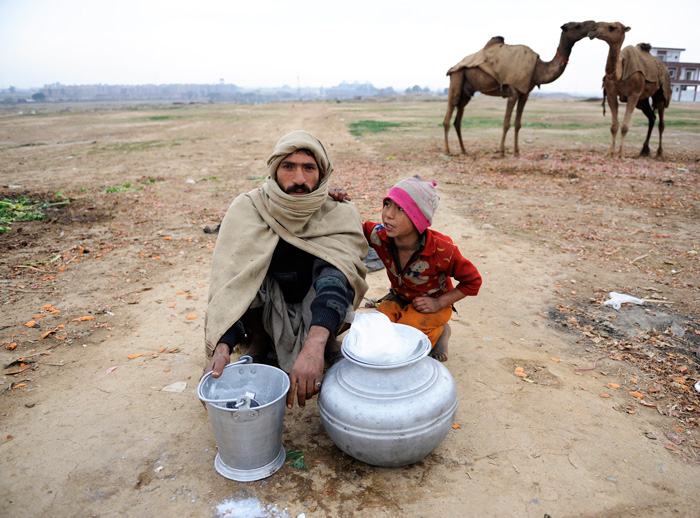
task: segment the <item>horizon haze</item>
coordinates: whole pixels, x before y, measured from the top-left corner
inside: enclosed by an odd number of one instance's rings
[[[654,46],[686,49],[680,58],[685,62],[700,62],[700,36],[696,28],[700,3],[688,0],[677,0],[672,11],[659,11],[658,2],[639,0],[633,8],[600,0],[571,4],[549,1],[537,2],[536,7],[511,0],[500,1],[497,14],[491,5],[470,5],[450,0],[433,9],[416,0],[375,2],[360,0],[347,5],[310,0],[299,6],[280,0],[256,2],[205,0],[196,3],[174,0],[164,6],[161,2],[125,0],[117,4],[74,0],[7,0],[0,2],[0,91],[11,86],[21,89],[38,88],[55,83],[66,85],[145,85],[229,83],[243,88],[318,87],[328,88],[346,82],[370,83],[378,89],[393,87],[398,93],[415,85],[441,92],[450,85],[445,72],[462,58],[479,50],[494,35],[504,36],[506,43],[527,45],[546,61],[555,58],[561,25],[570,21],[620,21],[631,27],[624,45],[648,42]],[[540,92],[558,92],[581,96],[600,95],[608,46],[603,41],[583,39],[574,46],[566,72],[555,82],[541,86]]]

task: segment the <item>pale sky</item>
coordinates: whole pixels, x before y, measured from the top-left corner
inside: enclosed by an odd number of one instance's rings
[[[640,0],[620,1],[598,0],[554,1],[500,0],[473,2],[462,0],[419,1],[413,0],[244,0],[0,0],[0,89],[39,87],[49,83],[76,84],[117,84],[218,83],[220,79],[242,87],[309,86],[332,87],[342,82],[369,82],[379,89],[390,86],[399,91],[414,85],[442,90],[450,84],[445,72],[464,57],[478,51],[491,36],[502,35],[507,43],[528,45],[546,61],[554,58],[562,24],[571,21],[619,21],[631,27],[624,45],[645,42],[661,47],[685,48],[680,60],[700,63],[700,2],[696,0]],[[587,95],[599,94],[608,47],[604,41],[584,39],[575,45],[567,69],[556,82],[542,86],[542,91]]]

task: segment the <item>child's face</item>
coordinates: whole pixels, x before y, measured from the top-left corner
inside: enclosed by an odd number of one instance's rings
[[[382,212],[382,219],[387,235],[393,238],[400,238],[418,234],[417,230],[408,216],[393,200],[388,199],[384,201]]]

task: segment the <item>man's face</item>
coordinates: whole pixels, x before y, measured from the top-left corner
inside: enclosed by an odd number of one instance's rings
[[[277,171],[277,183],[284,192],[291,195],[302,195],[307,194],[315,190],[318,186],[320,182],[320,171],[314,157],[308,154],[304,151],[299,150],[285,157],[279,165]]]

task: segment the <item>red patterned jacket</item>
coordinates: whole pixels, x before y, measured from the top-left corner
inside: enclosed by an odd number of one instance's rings
[[[397,256],[392,240],[388,237],[382,224],[368,221],[363,223],[363,230],[369,245],[375,250],[385,266],[393,293],[408,303],[418,296],[438,297],[454,289],[451,278],[458,282],[457,289],[469,296],[477,295],[483,280],[476,267],[468,260],[462,256],[459,250],[450,237],[430,229],[425,230],[424,246],[415,253],[403,271],[399,271]]]

